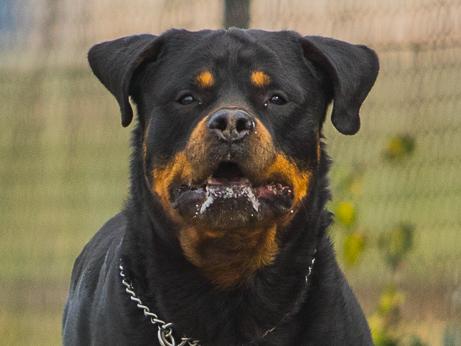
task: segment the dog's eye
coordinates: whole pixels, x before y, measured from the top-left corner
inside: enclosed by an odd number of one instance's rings
[[[264,105],[266,108],[269,106],[269,102],[271,104],[278,105],[276,106],[284,105],[287,103],[287,99],[283,96],[281,94],[277,93],[278,94],[273,94],[264,104]]]
[[[283,105],[287,103],[286,99],[282,96],[278,94],[274,94],[274,95],[270,97],[269,102],[276,105]]]
[[[179,98],[177,102],[178,102],[183,105],[188,105],[193,103],[197,101],[191,94],[185,94]]]

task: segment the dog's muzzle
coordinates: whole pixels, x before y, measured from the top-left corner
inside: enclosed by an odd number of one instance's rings
[[[210,132],[217,136],[219,140],[231,143],[237,142],[242,140],[254,131],[255,127],[255,120],[245,111],[241,109],[226,108],[222,108],[209,116],[209,119],[207,123],[207,127]]]

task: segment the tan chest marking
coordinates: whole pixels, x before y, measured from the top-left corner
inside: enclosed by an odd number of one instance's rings
[[[240,229],[227,232],[211,231],[199,230],[193,227],[183,228],[180,233],[180,243],[186,257],[196,266],[201,269],[205,276],[219,288],[227,288],[236,286],[241,284],[257,270],[272,263],[278,251],[278,245],[276,237],[276,226],[274,225],[267,228],[249,229]]]

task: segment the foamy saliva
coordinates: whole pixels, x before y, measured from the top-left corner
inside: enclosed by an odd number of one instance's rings
[[[206,185],[206,197],[199,210],[199,213],[202,214],[218,199],[229,199],[246,198],[250,203],[255,212],[259,212],[260,203],[254,193],[251,187],[243,184],[234,184],[225,187],[222,185]]]

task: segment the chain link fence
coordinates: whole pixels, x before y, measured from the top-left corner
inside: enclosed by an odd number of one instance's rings
[[[93,43],[138,32],[159,33],[171,27],[183,27],[191,30],[222,27],[224,1],[204,0],[187,1],[173,0],[98,0],[81,2],[66,0],[0,0],[0,244],[0,335],[5,344],[59,344],[60,317],[73,261],[83,245],[103,222],[120,209],[127,192],[128,177],[129,131],[120,127],[116,103],[91,74],[86,62],[86,52]],[[407,293],[403,311],[405,329],[419,336],[430,345],[442,345],[446,328],[461,325],[461,87],[461,1],[439,0],[334,1],[330,0],[252,0],[250,7],[250,26],[269,30],[290,29],[304,34],[328,36],[368,45],[376,50],[381,59],[381,74],[362,110],[362,129],[356,136],[348,137],[336,133],[328,121],[324,124],[330,154],[333,158],[332,183],[334,190],[342,177],[357,169],[361,170],[359,210],[361,225],[371,236],[385,232],[401,220],[415,226],[414,247],[399,274],[398,281]],[[375,248],[371,247],[365,253],[359,266],[345,270],[368,314],[373,311],[381,288],[390,276]],[[382,157],[396,135],[410,137],[414,142],[414,153],[399,164],[387,163]]]

